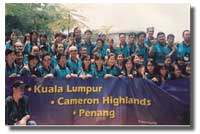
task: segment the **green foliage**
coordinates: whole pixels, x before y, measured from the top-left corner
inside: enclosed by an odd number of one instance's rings
[[[68,31],[68,32],[75,26],[87,27],[87,25],[85,25],[86,18],[76,13],[77,11],[74,9],[69,9],[64,6],[60,4],[54,4],[34,3],[19,3],[21,4],[13,3],[7,3],[6,6],[5,16],[6,24],[6,35],[9,35],[10,31],[14,29],[19,31],[19,33],[23,35],[28,32],[30,32],[33,30],[35,30],[41,33],[45,32],[48,36],[53,34],[54,32],[63,31]]]

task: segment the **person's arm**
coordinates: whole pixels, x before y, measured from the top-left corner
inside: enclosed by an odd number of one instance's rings
[[[67,72],[66,76],[67,80],[69,78],[71,78],[71,72],[67,67]]]
[[[176,49],[176,45],[174,44],[171,51],[167,56],[170,56],[171,57],[175,51]]]
[[[11,73],[13,74],[9,75],[10,78],[15,77],[17,77],[17,74],[15,73]]]
[[[54,76],[54,75],[50,73],[51,74],[47,74],[42,78],[53,78]]]
[[[6,98],[5,105],[5,124],[8,125],[14,125],[15,121],[14,123],[13,117],[10,115],[11,107],[11,106],[9,98]]]
[[[30,115],[24,115],[26,116],[22,117],[22,119],[15,123],[17,124],[14,125],[26,125],[28,120],[30,119]]]
[[[20,71],[20,75],[23,76],[28,77],[28,71],[26,66],[24,66]]]
[[[26,125],[28,120],[30,119],[30,113],[29,100],[27,96],[25,96],[23,97],[24,103],[23,116],[21,119],[20,121],[19,119],[19,121],[14,124],[16,125]]]
[[[150,56],[154,56],[154,45],[152,45],[149,49],[149,54]]]
[[[112,78],[114,76],[110,74],[105,74],[104,77],[105,79],[110,78]]]

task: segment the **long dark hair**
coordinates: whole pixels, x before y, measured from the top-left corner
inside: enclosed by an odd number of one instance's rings
[[[159,73],[158,71],[159,81],[161,80],[161,76],[160,71],[162,68],[165,68],[167,72],[166,73],[165,77],[163,78],[166,80],[168,76],[169,70],[168,71],[166,65],[158,65]]]
[[[84,54],[81,60],[82,60],[82,67],[83,71],[86,71],[86,67],[85,66],[84,61],[86,58],[90,58],[90,56],[86,54],[85,56]],[[90,64],[88,70],[91,70],[91,67]]]
[[[12,33],[16,34],[17,37],[17,31],[13,29],[10,33],[9,36],[9,38],[11,46],[12,46],[13,41],[11,39],[11,35]]]
[[[35,33],[37,36],[38,38],[38,32],[36,31],[32,31],[30,34],[30,39],[31,45],[33,43],[32,40],[32,35]],[[37,42],[36,43],[37,45]]]
[[[27,40],[27,36],[25,35],[29,34],[30,35],[30,33],[26,33],[24,36],[23,41],[24,46],[25,45],[27,44],[25,44]],[[30,38],[31,38],[32,37],[30,37]]]
[[[148,63],[149,63],[153,64],[151,65],[154,66],[153,74],[155,74],[158,69],[156,68],[156,64],[154,60],[151,58],[147,60],[146,68],[146,72],[149,73],[149,71],[147,67]]]
[[[96,61],[96,60],[103,60],[104,61],[105,60],[103,56],[97,55],[95,55],[95,60]],[[98,70],[96,63],[96,62],[95,63],[96,70]],[[103,70],[103,65],[102,63],[101,70]]]
[[[125,72],[126,77],[128,75],[127,72],[126,66],[125,66],[128,61],[131,61],[131,62],[133,66],[133,62],[132,62],[131,58],[125,58],[123,62],[123,68]],[[131,72],[132,74],[133,72],[133,67],[132,65]]]

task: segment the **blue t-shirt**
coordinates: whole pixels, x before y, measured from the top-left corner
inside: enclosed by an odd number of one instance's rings
[[[141,58],[144,59],[143,64],[146,65],[148,57],[148,49],[143,45],[145,44],[141,44],[137,46],[137,50],[136,54]]]
[[[82,61],[78,59],[77,58],[77,62],[75,62],[72,60],[71,59],[70,57],[67,63],[67,67],[68,66],[71,72],[71,73],[76,74],[78,74],[78,72],[82,66]]]
[[[49,55],[50,53],[50,56],[53,56],[54,55],[51,49],[51,45],[50,47],[49,43],[45,43],[47,44],[43,44],[43,50],[44,48],[46,52],[47,51]]]
[[[39,71],[37,67],[35,67],[32,69],[31,70],[27,64],[26,66],[25,66],[20,70],[20,74],[21,76],[30,77],[33,75],[40,76],[40,75]]]
[[[63,78],[67,77],[65,76],[71,74],[71,73],[67,66],[62,67],[58,64],[55,68],[55,77]]]
[[[24,50],[24,54],[30,54],[31,53],[32,45],[33,44],[30,43],[26,44]]]
[[[103,49],[107,50],[108,47],[106,43],[104,41],[103,47],[102,45]]]
[[[136,46],[133,42],[132,44],[128,44],[129,49],[130,53],[130,55],[134,53],[136,49]]]
[[[15,63],[14,62],[11,69],[8,65],[7,63],[6,65],[5,72],[5,76],[9,77],[10,75],[14,73],[17,74],[19,73],[19,71]]]
[[[6,49],[10,49],[11,47],[11,41],[7,41],[6,44]]]
[[[43,77],[48,74],[52,74],[53,76],[54,72],[54,71],[52,67],[49,67],[49,69],[47,69],[42,66],[40,66],[39,70],[41,78],[42,77]]]
[[[114,76],[119,76],[121,74],[120,69],[116,66],[118,65],[114,65],[110,68],[106,67],[106,74],[110,74]]]
[[[98,78],[104,78],[105,74],[106,74],[106,70],[104,64],[101,69],[102,70],[98,70],[96,65],[95,63],[93,67],[94,69],[95,77]]]
[[[176,51],[176,55],[182,58],[185,58],[186,55],[189,59],[190,61],[190,57],[191,45],[188,45],[188,47],[185,43],[184,45],[184,42],[182,42],[178,44],[177,47]]]
[[[93,78],[95,75],[93,68],[92,69],[91,65],[89,70],[83,70],[83,68],[80,68],[78,72],[78,76],[83,75],[88,75],[88,74],[92,76]]]
[[[85,47],[87,50],[87,54],[90,55],[92,54],[92,51],[94,48],[95,47],[94,44],[90,43],[92,42],[88,43],[86,42],[82,44],[81,43],[81,47]]]
[[[145,44],[149,47],[153,46],[152,45],[149,39],[147,37],[144,41],[144,45]]]
[[[93,49],[92,53],[94,54],[96,52],[101,56],[105,57],[106,56],[107,56],[106,48],[105,50],[102,46],[101,50],[100,48],[97,48],[97,46]]]
[[[154,47],[153,49],[155,60],[155,61],[157,64],[160,63],[164,63],[165,56],[169,54],[171,50],[167,45],[162,45],[158,42],[157,42]]]
[[[130,55],[130,50],[127,44],[126,42],[123,46],[121,44],[120,47],[116,47],[115,52],[116,56],[117,55],[120,53],[122,53],[124,58],[131,56]]]

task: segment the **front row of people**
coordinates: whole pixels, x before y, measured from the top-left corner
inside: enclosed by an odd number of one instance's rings
[[[97,78],[124,77],[130,77],[128,78],[138,77],[146,79],[150,79],[155,82],[160,83],[166,80],[174,79],[178,79],[186,77],[189,77],[191,72],[190,67],[190,63],[184,63],[181,58],[177,58],[175,62],[172,65],[170,57],[166,57],[164,64],[155,64],[154,59],[148,59],[146,66],[143,64],[142,59],[136,55],[124,59],[122,55],[117,56],[113,53],[109,54],[109,55],[106,59],[98,54],[91,58],[88,54],[84,55],[80,58],[76,57],[76,53],[73,57],[73,53],[68,57],[62,53],[58,54],[54,60],[58,63],[54,67],[52,64],[53,59],[51,57],[48,53],[43,54],[40,59],[37,55],[32,54],[28,55],[28,64],[20,67],[20,64],[23,64],[23,57],[19,61],[16,57],[16,55],[21,55],[10,49],[6,49],[6,76],[11,77],[21,76],[30,77],[35,77],[54,78],[52,77],[68,78],[79,77],[83,79],[94,77]],[[75,51],[74,49],[70,51]]]

